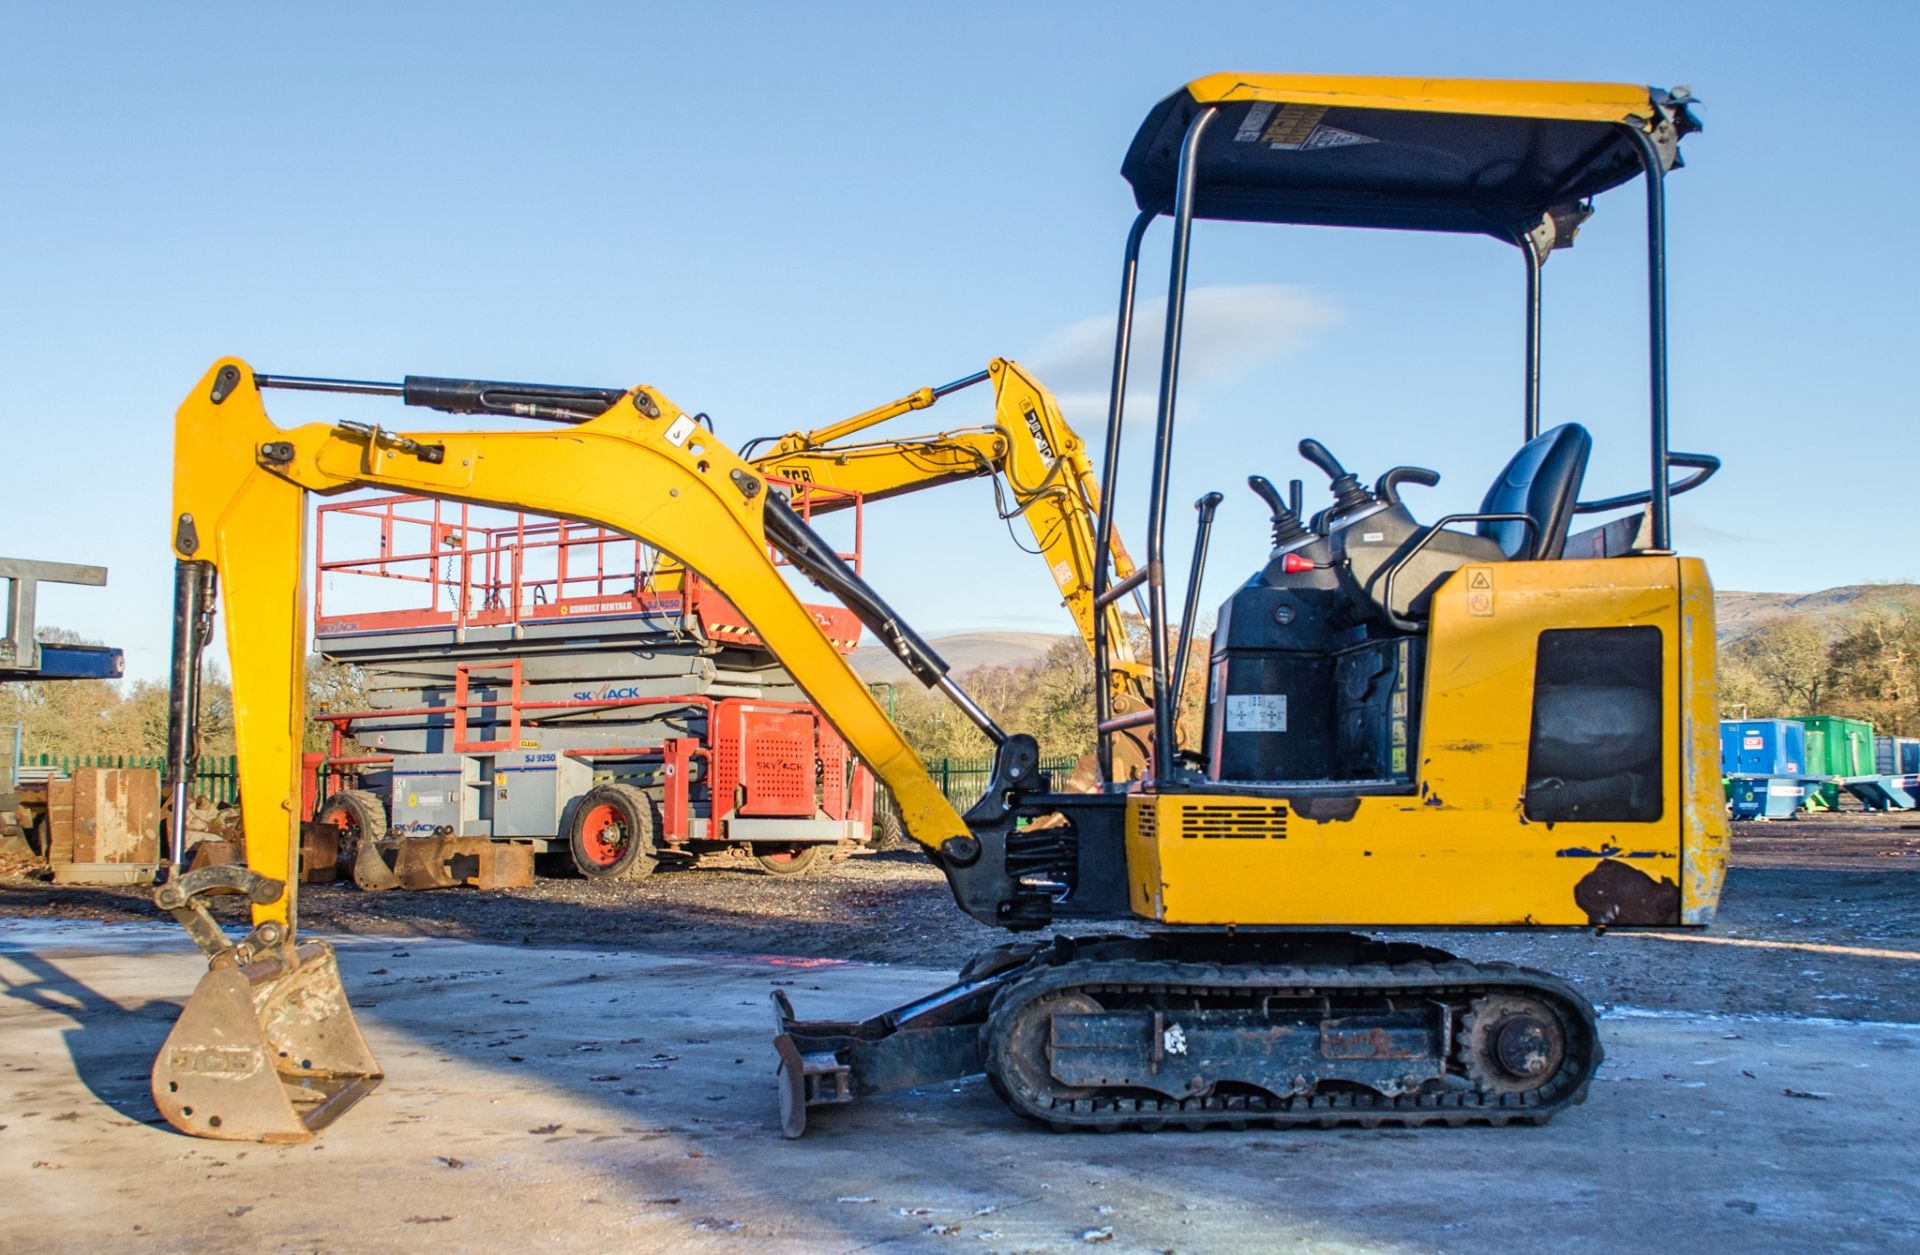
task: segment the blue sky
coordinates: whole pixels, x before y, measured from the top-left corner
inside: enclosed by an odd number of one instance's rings
[[[1904,96],[1920,32],[1911,3],[1542,9],[1536,4],[540,5],[92,6],[21,3],[0,10],[0,157],[10,175],[0,205],[4,553],[110,565],[109,590],[48,590],[42,617],[125,647],[133,674],[162,674],[167,639],[169,446],[172,409],[213,357],[236,352],[264,371],[394,379],[405,372],[659,387],[733,441],[823,422],[1012,355],[1054,385],[1083,434],[1097,436],[1120,246],[1133,209],[1117,165],[1141,115],[1184,80],[1219,69],[1617,80],[1693,87],[1706,127],[1671,186],[1674,447],[1722,454],[1723,475],[1675,508],[1679,543],[1708,559],[1720,588],[1789,590],[1918,577],[1912,300],[1920,272],[1904,212],[1917,190]],[[1193,279],[1210,334],[1184,379],[1175,497],[1225,490],[1206,601],[1213,605],[1264,558],[1264,517],[1242,480],[1301,474],[1293,443],[1314,434],[1369,478],[1394,462],[1432,465],[1446,478],[1413,500],[1426,518],[1475,505],[1518,430],[1520,268],[1512,250],[1489,240],[1209,224],[1196,233]],[[1639,487],[1645,451],[1640,196],[1617,192],[1547,273],[1546,418],[1587,422],[1598,440],[1588,495]],[[981,483],[875,507],[866,570],[921,629],[1069,630],[1041,563],[1014,550]],[[423,425],[419,411],[273,397],[283,422],[330,415]],[[954,398],[904,431],[981,420],[979,392]],[[1143,291],[1163,291],[1164,224],[1150,238]],[[1135,428],[1124,484],[1143,483],[1147,443]],[[1125,532],[1142,548],[1138,489],[1120,501]],[[1183,555],[1191,538],[1183,506],[1168,546]]]

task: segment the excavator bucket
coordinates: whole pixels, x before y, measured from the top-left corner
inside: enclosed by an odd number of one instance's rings
[[[352,877],[357,887],[366,892],[382,891],[400,887],[401,881],[395,870],[398,854],[397,846],[390,843],[389,848],[384,850],[373,841],[361,841],[352,858]]]
[[[216,1139],[287,1143],[307,1140],[376,1088],[384,1077],[356,1025],[344,992],[335,955],[325,942],[272,947],[242,963],[216,963],[203,977],[157,1057],[152,1072],[152,1094],[162,1116],[181,1132]]]

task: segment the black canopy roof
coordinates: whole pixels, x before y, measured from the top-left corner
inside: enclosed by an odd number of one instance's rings
[[[1653,137],[1667,166],[1678,165],[1678,138],[1699,128],[1682,94],[1639,86],[1220,74],[1194,81],[1158,103],[1143,122],[1121,166],[1141,210],[1172,213],[1180,145],[1192,118],[1205,107],[1219,109],[1199,143],[1194,216],[1213,219],[1482,233],[1510,240],[1536,226],[1549,210],[1562,209],[1632,179],[1643,167],[1630,126]]]

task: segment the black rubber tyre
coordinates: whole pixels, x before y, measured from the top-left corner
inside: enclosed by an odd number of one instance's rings
[[[654,801],[641,790],[628,785],[601,784],[579,798],[568,826],[568,844],[575,870],[585,878],[605,880],[639,880],[651,875],[657,864],[657,823]]]
[[[782,876],[794,876],[806,874],[822,865],[827,846],[821,843],[786,845],[756,843],[753,847],[755,861],[768,873]]]
[[[905,849],[909,845],[895,800],[888,792],[882,790],[877,793],[873,806],[872,838],[868,848],[875,853],[893,852]]]
[[[388,817],[385,805],[378,796],[363,790],[344,790],[329,797],[314,814],[316,822],[330,824],[339,830],[337,865],[349,873],[363,845],[370,848],[388,836]]]

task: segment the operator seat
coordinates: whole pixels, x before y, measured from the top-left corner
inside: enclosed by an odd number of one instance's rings
[[[1480,513],[1526,514],[1537,526],[1532,534],[1519,522],[1480,521],[1476,534],[1497,544],[1508,560],[1558,560],[1564,549],[1592,443],[1588,431],[1580,424],[1568,423],[1554,427],[1521,446],[1489,490],[1480,507]]]

